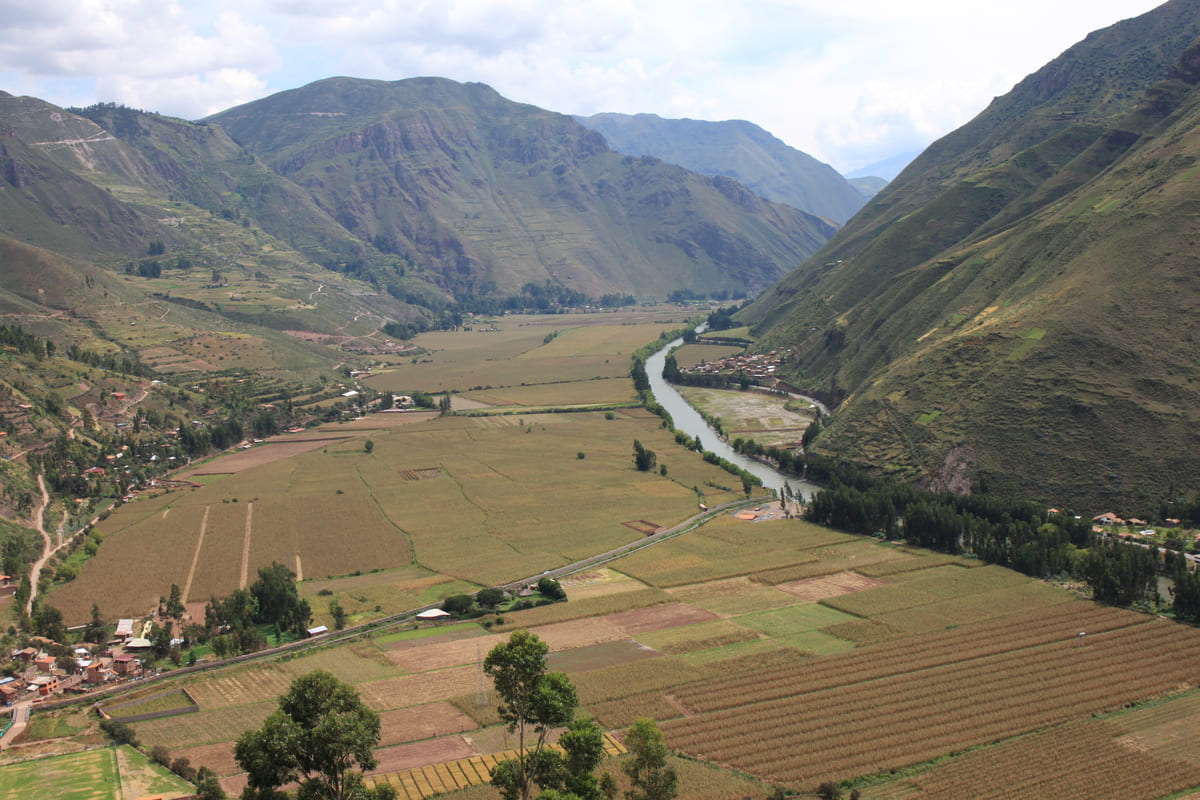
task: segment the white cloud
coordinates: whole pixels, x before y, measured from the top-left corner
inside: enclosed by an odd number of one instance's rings
[[[336,74],[391,80],[425,74],[488,83],[509,98],[568,113],[645,112],[705,119],[748,118],[797,147],[844,169],[922,145],[968,120],[996,96],[1094,29],[1150,9],[1157,0],[908,0],[841,0],[563,0],[167,0],[0,0],[6,34],[0,43],[0,89],[31,94],[65,105],[110,100],[191,118]]]

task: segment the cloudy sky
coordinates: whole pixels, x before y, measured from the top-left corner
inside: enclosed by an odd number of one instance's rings
[[[511,99],[566,113],[625,112],[710,120],[749,119],[785,141],[847,172],[904,151],[917,150],[976,115],[990,100],[1094,30],[1154,8],[1157,0],[204,0],[0,0],[0,90],[76,107],[104,100],[191,119],[335,74],[391,80],[426,75],[487,83]]]

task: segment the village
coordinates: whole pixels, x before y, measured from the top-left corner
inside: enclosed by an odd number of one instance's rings
[[[23,701],[42,702],[56,694],[86,694],[100,687],[139,679],[145,674],[143,662],[148,661],[153,645],[149,639],[134,636],[135,619],[120,619],[112,639],[102,644],[81,643],[71,647],[42,636],[28,637],[28,646],[10,651],[8,663],[3,666],[4,677],[0,679],[0,702],[7,707]]]
[[[705,361],[691,367],[683,369],[684,372],[694,374],[742,376],[758,380],[774,379],[777,368],[783,365],[792,349],[788,348],[782,351],[772,350],[764,354],[736,354],[712,361]],[[712,343],[712,339],[705,339],[706,342]]]

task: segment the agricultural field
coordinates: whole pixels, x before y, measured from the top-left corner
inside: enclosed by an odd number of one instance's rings
[[[723,432],[730,441],[740,438],[753,440],[763,446],[784,446],[798,443],[817,412],[805,401],[757,391],[743,391],[683,386],[677,386],[678,390],[689,404],[710,416],[721,419]]]
[[[725,512],[694,530],[564,578],[568,602],[444,625],[404,623],[367,638],[169,680],[154,690],[187,689],[199,712],[131,723],[143,743],[213,769],[232,796],[245,785],[231,751],[237,735],[262,723],[292,679],[317,668],[351,684],[382,719],[382,736],[370,782],[388,782],[410,799],[445,791],[451,800],[496,797],[482,781],[488,764],[513,746],[479,666],[488,650],[517,629],[530,629],[550,645],[549,664],[572,678],[582,705],[611,734],[612,755],[600,768],[619,773],[621,732],[639,716],[654,716],[677,755],[681,797],[717,800],[768,797],[777,786],[810,796],[823,781],[845,781],[873,800],[961,797],[1089,797],[1097,785],[1120,787],[1119,796],[1151,799],[1200,787],[1200,762],[1191,746],[1200,711],[1200,631],[1145,615],[1098,606],[1064,589],[973,560],[860,537],[781,517],[765,498],[748,518]],[[552,569],[647,536],[742,494],[734,479],[676,445],[657,417],[639,408],[536,413],[543,406],[623,402],[629,352],[679,323],[614,315],[501,319],[494,328],[421,335],[421,356],[392,360],[367,386],[400,392],[454,390],[456,407],[506,412],[492,416],[380,414],[319,428],[193,468],[199,486],[126,503],[101,525],[105,543],[76,580],[50,593],[69,623],[85,621],[95,598],[108,616],[143,615],[176,582],[192,606],[254,580],[257,568],[279,560],[295,572],[320,624],[335,601],[358,623]],[[666,472],[638,473],[631,462],[633,439],[656,451]],[[0,786],[26,790],[27,773],[0,768]],[[100,786],[102,762],[73,770]],[[68,737],[79,727],[70,721],[41,728]]]
[[[402,375],[396,389],[412,390],[408,367],[443,370],[442,376],[420,388],[435,390],[465,363],[469,371],[504,366],[507,383],[455,399],[486,409],[532,410],[503,416],[441,417],[425,412],[376,414],[353,422],[328,424],[189,467],[196,486],[138,499],[119,508],[98,527],[105,543],[74,581],[52,590],[51,601],[70,623],[85,621],[95,601],[109,617],[146,615],[175,583],[193,607],[253,583],[258,568],[281,562],[297,575],[320,623],[328,621],[329,600],[337,600],[356,623],[548,570],[643,537],[634,521],[668,528],[695,513],[698,502],[714,505],[742,496],[735,479],[676,444],[659,419],[638,407],[563,413],[534,413],[535,408],[630,403],[634,398],[628,373],[630,352],[667,328],[623,313],[574,317],[504,319],[499,330],[427,334],[428,363],[395,365],[369,380],[386,382]],[[635,438],[658,452],[665,473],[637,473],[630,458]],[[605,368],[575,381],[573,368],[546,376],[544,366],[580,358]],[[335,593],[337,579],[378,574]],[[415,570],[413,580],[392,578],[403,570]]]
[[[238,793],[244,782],[232,757],[232,741],[242,731],[260,724],[293,677],[320,667],[351,683],[383,720],[383,735],[371,781],[391,783],[415,799],[458,785],[447,797],[463,800],[490,796],[477,766],[514,745],[496,718],[493,697],[478,705],[481,656],[513,630],[527,627],[551,645],[550,667],[567,672],[577,688],[582,708],[616,736],[638,716],[653,715],[686,766],[680,797],[765,798],[776,784],[811,793],[821,781],[858,781],[864,797],[885,800],[985,795],[995,776],[1023,764],[1068,764],[1085,771],[1090,752],[1154,779],[1125,796],[1155,798],[1200,784],[1200,759],[1192,752],[1190,732],[1200,720],[1200,694],[1180,690],[1200,682],[1200,631],[1148,616],[1095,605],[1068,592],[990,565],[830,531],[791,519],[748,521],[727,513],[700,529],[564,579],[570,601],[468,623],[395,629],[373,639],[196,676],[185,681],[201,712],[133,724],[141,739],[216,770],[228,792]],[[414,599],[436,590],[444,575],[414,566],[313,582],[330,592],[309,597],[347,596],[386,584]],[[1027,771],[1009,782],[1016,796],[1086,797],[1084,781]],[[603,768],[617,770],[616,755]]]
[[[95,749],[48,758],[15,763],[0,769],[0,798],[52,797],[58,800],[117,800],[154,795],[170,800],[194,795],[195,787],[148,760],[146,756],[130,747]]]

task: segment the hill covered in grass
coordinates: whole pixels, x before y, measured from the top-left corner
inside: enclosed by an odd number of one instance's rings
[[[1200,383],[1195,324],[1200,284],[1194,252],[1200,110],[1197,2],[1176,2],[1094,33],[995,101],[973,121],[932,145],[815,256],[766,293],[747,311],[765,348],[793,347],[788,373],[793,381],[841,406],[815,450],[938,488],[998,491],[1042,498],[1053,504],[1134,503],[1200,486]]]

